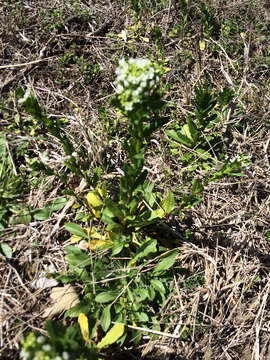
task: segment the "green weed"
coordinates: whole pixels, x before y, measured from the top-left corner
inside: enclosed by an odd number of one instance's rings
[[[241,158],[225,163],[219,172],[206,176],[204,180],[193,179],[189,192],[183,193],[180,199],[175,199],[173,192],[169,190],[165,196],[155,190],[155,185],[147,180],[148,172],[144,169],[145,157],[151,138],[156,130],[166,123],[168,119],[161,116],[164,104],[159,86],[160,79],[164,72],[163,66],[145,59],[120,60],[116,73],[116,96],[112,103],[118,110],[126,126],[127,135],[121,145],[128,157],[122,168],[123,174],[112,192],[109,181],[101,181],[101,171],[97,168],[92,178],[85,177],[84,164],[80,159],[82,155],[74,157],[74,146],[63,130],[60,122],[47,116],[31,93],[18,93],[21,97],[20,104],[59,141],[68,157],[65,166],[76,176],[85,179],[92,188],[76,206],[74,213],[74,222],[66,223],[65,228],[72,236],[70,242],[81,244],[82,249],[71,245],[66,248],[66,258],[69,268],[66,273],[53,275],[57,280],[66,283],[76,282],[82,285],[83,293],[81,301],[65,313],[65,317],[80,317],[83,313],[92,324],[92,329],[97,329],[100,323],[101,330],[105,334],[114,328],[116,322],[126,326],[122,336],[116,340],[119,345],[129,341],[138,342],[141,338],[142,332],[136,329],[140,327],[160,329],[158,313],[173,290],[173,275],[179,269],[171,270],[178,253],[168,241],[148,235],[146,230],[154,224],[162,224],[164,218],[175,210],[176,202],[182,207],[192,206],[199,202],[205,185],[209,182],[226,175],[234,174],[241,163]],[[198,154],[192,158],[182,158],[180,161],[193,162],[190,174],[197,168],[197,155],[204,155],[203,160],[206,164],[214,161],[216,148],[219,144],[220,134],[212,130],[221,122],[228,105],[235,95],[227,89],[217,94],[213,93],[209,84],[201,84],[195,90],[194,105],[194,114],[189,116],[179,130],[168,130],[167,134],[178,147],[184,145]],[[204,281],[202,277],[191,277],[183,284],[188,288],[194,288]],[[105,119],[106,112],[100,108],[101,114]]]

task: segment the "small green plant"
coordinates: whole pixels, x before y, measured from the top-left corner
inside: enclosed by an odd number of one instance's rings
[[[228,89],[224,89],[220,94],[215,94],[209,84],[205,83],[206,84],[201,84],[195,88],[195,94],[193,103],[194,109],[194,113],[187,116],[186,123],[180,127],[177,123],[173,125],[176,129],[170,129],[165,132],[173,140],[172,144],[172,151],[175,155],[180,144],[181,144],[191,149],[193,149],[205,159],[207,158],[216,156],[216,151],[219,150],[222,144],[220,131],[216,131],[215,128],[222,122],[226,115],[228,110],[227,107],[233,99],[234,95],[232,91]],[[185,156],[180,160],[191,163],[195,155],[191,152],[186,156]]]
[[[113,102],[126,118],[128,136],[122,145],[128,156],[128,160],[123,167],[123,175],[120,179],[119,187],[115,194],[109,194],[106,183],[97,187],[86,195],[88,214],[84,212],[80,217],[81,221],[94,220],[97,226],[89,228],[80,226],[74,223],[66,223],[65,228],[73,234],[71,241],[76,242],[84,240],[87,247],[95,251],[99,249],[110,249],[110,256],[104,256],[99,260],[94,260],[81,250],[73,246],[66,247],[68,254],[66,259],[70,266],[69,274],[57,275],[58,280],[67,281],[83,281],[86,285],[84,299],[66,314],[70,316],[77,316],[79,312],[84,312],[85,307],[90,308],[96,319],[100,319],[102,330],[107,332],[112,321],[144,326],[158,326],[158,321],[155,313],[149,305],[160,308],[169,294],[172,290],[168,284],[173,278],[165,271],[173,265],[178,251],[170,251],[164,254],[157,240],[146,235],[144,229],[154,223],[161,222],[163,217],[173,211],[175,204],[174,195],[170,190],[164,198],[158,193],[154,192],[154,185],[147,180],[147,172],[144,168],[144,159],[151,135],[165,120],[158,115],[163,105],[158,85],[163,71],[162,67],[145,59],[130,59],[129,61],[121,60],[117,72],[116,87],[117,95]],[[103,284],[103,280],[114,273],[118,274]],[[119,261],[114,256],[124,256],[125,260]],[[102,234],[100,223],[107,227]],[[136,331],[136,340],[142,335]],[[92,281],[94,275],[96,284]],[[104,305],[102,312],[100,304]],[[152,269],[150,274],[148,267]]]
[[[72,44],[72,49],[70,52],[66,52],[58,61],[58,70],[60,75],[62,76],[67,68],[67,67],[75,65],[82,76],[85,84],[88,84],[99,76],[100,72],[100,68],[99,64],[95,63],[93,63],[90,61],[85,60],[84,57],[77,54],[78,52],[76,44],[74,44],[76,43]]]
[[[220,35],[221,27],[216,18],[216,17],[211,11],[205,4],[204,2],[201,2],[200,9],[202,14],[203,30],[204,34],[211,37],[218,39]]]
[[[139,19],[140,15],[141,8],[140,1],[138,0],[130,0],[131,5],[137,19]]]
[[[223,144],[224,146],[223,136],[220,130],[220,126],[228,114],[228,106],[234,98],[234,92],[229,89],[225,89],[219,93],[215,93],[212,88],[208,83],[198,85],[195,89],[195,94],[193,102],[194,111],[188,115],[184,124],[174,123],[171,126],[166,132],[170,140],[171,151],[173,155],[181,154],[179,159],[185,167],[185,171],[183,171],[183,181],[187,183],[192,183],[191,188],[189,185],[189,191],[185,190],[181,197],[180,203],[182,207],[186,208],[194,205],[201,201],[201,194],[208,183],[229,176],[242,176],[241,169],[243,165],[248,163],[248,159],[244,155],[231,159],[224,153]],[[202,170],[204,174],[203,179],[194,178],[194,172],[198,169]]]
[[[84,178],[88,181],[87,171],[88,167],[87,156],[86,158],[83,149],[77,148],[75,149],[71,141],[63,129],[63,123],[62,119],[48,117],[45,111],[41,107],[35,97],[28,88],[25,92],[22,88],[18,88],[17,91],[18,102],[22,109],[26,111],[37,121],[39,125],[59,141],[64,151],[67,158],[65,162],[66,169],[72,172],[76,176],[80,178]],[[32,158],[29,162],[29,164],[34,171],[42,171],[49,175],[54,175],[60,178],[63,183],[67,184],[67,174],[62,172],[61,173],[57,173],[46,164],[36,158]]]
[[[89,193],[87,197],[88,206],[92,209],[92,213],[97,220],[101,219],[106,226],[106,230],[112,240],[113,246],[130,246],[127,244],[134,244],[134,233],[144,227],[158,221],[174,209],[174,197],[170,190],[163,200],[160,194],[154,192],[154,185],[147,180],[147,171],[143,169],[144,165],[144,158],[151,135],[165,120],[157,114],[162,107],[161,95],[158,88],[158,83],[163,70],[160,66],[143,59],[132,59],[127,62],[122,60],[118,66],[116,83],[117,95],[114,103],[126,117],[128,136],[123,143],[123,148],[128,155],[129,160],[123,166],[124,175],[120,178],[119,191],[114,197],[107,195],[106,184]]]
[[[127,135],[122,146],[128,157],[123,167],[123,175],[120,179],[119,187],[109,192],[107,182],[102,183],[97,171],[98,184],[78,203],[79,211],[74,219],[84,224],[66,223],[65,227],[72,235],[71,242],[77,242],[84,240],[84,251],[75,246],[68,246],[66,260],[69,265],[69,272],[62,274],[55,274],[56,278],[64,283],[76,282],[82,283],[84,290],[81,302],[67,312],[66,316],[75,317],[82,313],[87,315],[96,328],[100,322],[103,333],[112,330],[112,322],[130,324],[135,328],[140,325],[156,328],[160,327],[156,311],[162,306],[173,289],[169,284],[173,281],[173,274],[169,271],[176,259],[178,250],[168,250],[156,239],[147,235],[145,229],[155,223],[161,223],[163,218],[172,212],[175,206],[175,200],[172,192],[168,191],[165,197],[154,190],[154,185],[147,180],[147,172],[144,168],[144,158],[152,135],[166,120],[160,114],[163,104],[159,84],[163,71],[162,66],[145,59],[120,60],[116,73],[117,77],[115,83],[117,93],[113,103],[120,111],[126,122]],[[62,145],[69,160],[64,164],[78,177],[83,177],[82,164],[73,159],[74,148],[70,141],[62,130],[59,121],[47,117],[46,113],[42,110],[34,96],[28,92],[21,95],[20,104],[38,120]],[[138,341],[142,333],[133,329],[134,341]],[[118,342],[123,343],[128,335],[126,331]],[[45,166],[44,171],[48,170]]]
[[[22,193],[26,193],[29,187],[27,183],[27,175],[23,170],[19,175],[19,169],[16,169],[13,158],[11,152],[8,151],[9,147],[8,140],[4,134],[0,138],[0,155],[1,159],[0,172],[0,230],[8,226],[11,215],[19,211],[23,208],[23,204],[19,204],[18,199],[22,198],[21,197]]]
[[[180,0],[181,11],[182,15],[182,25],[184,29],[187,27],[188,13],[188,4],[187,0]]]
[[[164,199],[153,191],[155,186],[147,181],[147,173],[144,169],[144,158],[151,134],[165,121],[157,115],[162,106],[161,96],[158,85],[162,70],[160,66],[143,59],[132,59],[128,61],[121,60],[117,72],[116,86],[117,94],[114,104],[118,107],[126,118],[128,135],[122,146],[128,155],[128,159],[123,168],[124,175],[120,179],[119,190],[114,199],[109,196],[105,184],[88,193],[86,197],[88,205],[91,211],[91,217],[106,225],[105,235],[95,228],[83,229],[75,224],[66,224],[66,228],[73,234],[72,239],[78,241],[84,239],[92,250],[102,247],[111,249],[111,254],[95,261],[80,250],[72,246],[67,248],[67,260],[70,266],[69,274],[57,277],[63,281],[68,276],[70,280],[82,275],[82,271],[77,271],[78,267],[83,268],[84,283],[87,284],[83,301],[68,312],[68,316],[75,316],[87,306],[95,316],[96,322],[100,318],[101,328],[105,332],[110,328],[112,321],[138,326],[160,328],[154,308],[160,308],[173,289],[168,285],[172,280],[172,274],[166,271],[173,265],[178,251],[173,251],[163,254],[157,240],[148,236],[144,232],[144,228],[155,222],[160,222],[162,218],[174,209],[174,197],[172,192],[168,192]],[[131,338],[136,342],[141,338],[142,333],[133,329]],[[123,343],[128,335],[126,331],[123,337],[119,342]],[[117,260],[116,256],[124,256],[127,260]],[[93,275],[96,283],[92,281]]]

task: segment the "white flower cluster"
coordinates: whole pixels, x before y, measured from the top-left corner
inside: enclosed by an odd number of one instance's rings
[[[39,360],[43,359],[62,360],[67,360],[71,359],[67,351],[62,352],[62,356],[57,355],[53,358],[47,354],[52,350],[52,348],[50,344],[46,344],[46,339],[44,336],[40,336],[35,339],[35,337],[34,336],[32,342],[34,341],[42,347],[40,348],[39,346],[39,351],[38,349],[34,355],[31,351],[30,351],[23,349],[20,353],[20,358],[23,360]]]
[[[132,59],[127,60],[123,59],[119,61],[119,65],[116,71],[117,77],[115,83],[117,94],[123,108],[128,112],[134,110],[137,104],[141,103],[143,101],[145,102],[150,95],[151,90],[155,88],[158,85],[162,71],[161,67],[147,59]]]
[[[29,351],[25,350],[21,350],[20,354],[20,358],[23,360],[39,360],[42,358],[46,359],[48,358],[49,360],[49,357],[45,355],[42,351],[38,351],[34,357],[31,355]],[[60,356],[59,355],[53,358],[50,359],[54,360],[69,360],[70,358],[69,354],[65,351],[62,353],[62,357]],[[44,345],[42,349],[42,350],[46,351],[50,351],[51,349],[50,345]]]

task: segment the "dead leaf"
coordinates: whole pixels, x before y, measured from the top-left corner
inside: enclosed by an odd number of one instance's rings
[[[44,311],[42,317],[47,318],[52,318],[53,316],[68,310],[74,306],[78,303],[79,303],[79,299],[77,294],[73,286],[69,285],[65,285],[64,287],[57,287],[53,288],[50,296],[54,301],[54,303]]]
[[[41,273],[39,278],[33,281],[32,282],[31,284],[33,288],[38,289],[43,289],[55,287],[59,283],[54,279],[50,279],[46,277],[44,272],[42,273]]]

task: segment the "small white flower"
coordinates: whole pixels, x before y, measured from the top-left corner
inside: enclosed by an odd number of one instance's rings
[[[69,355],[65,350],[62,354],[63,360],[69,360]]]
[[[36,339],[37,343],[42,344],[45,342],[45,337],[44,336],[41,336],[37,337],[37,341]]]
[[[25,360],[29,359],[30,355],[30,353],[26,350],[21,350],[20,354],[20,358],[23,358],[21,359]]]
[[[127,111],[131,111],[133,108],[133,107],[132,103],[126,103],[125,108]]]
[[[51,345],[47,344],[46,344],[42,346],[42,350],[47,351],[51,351],[52,349]]]

